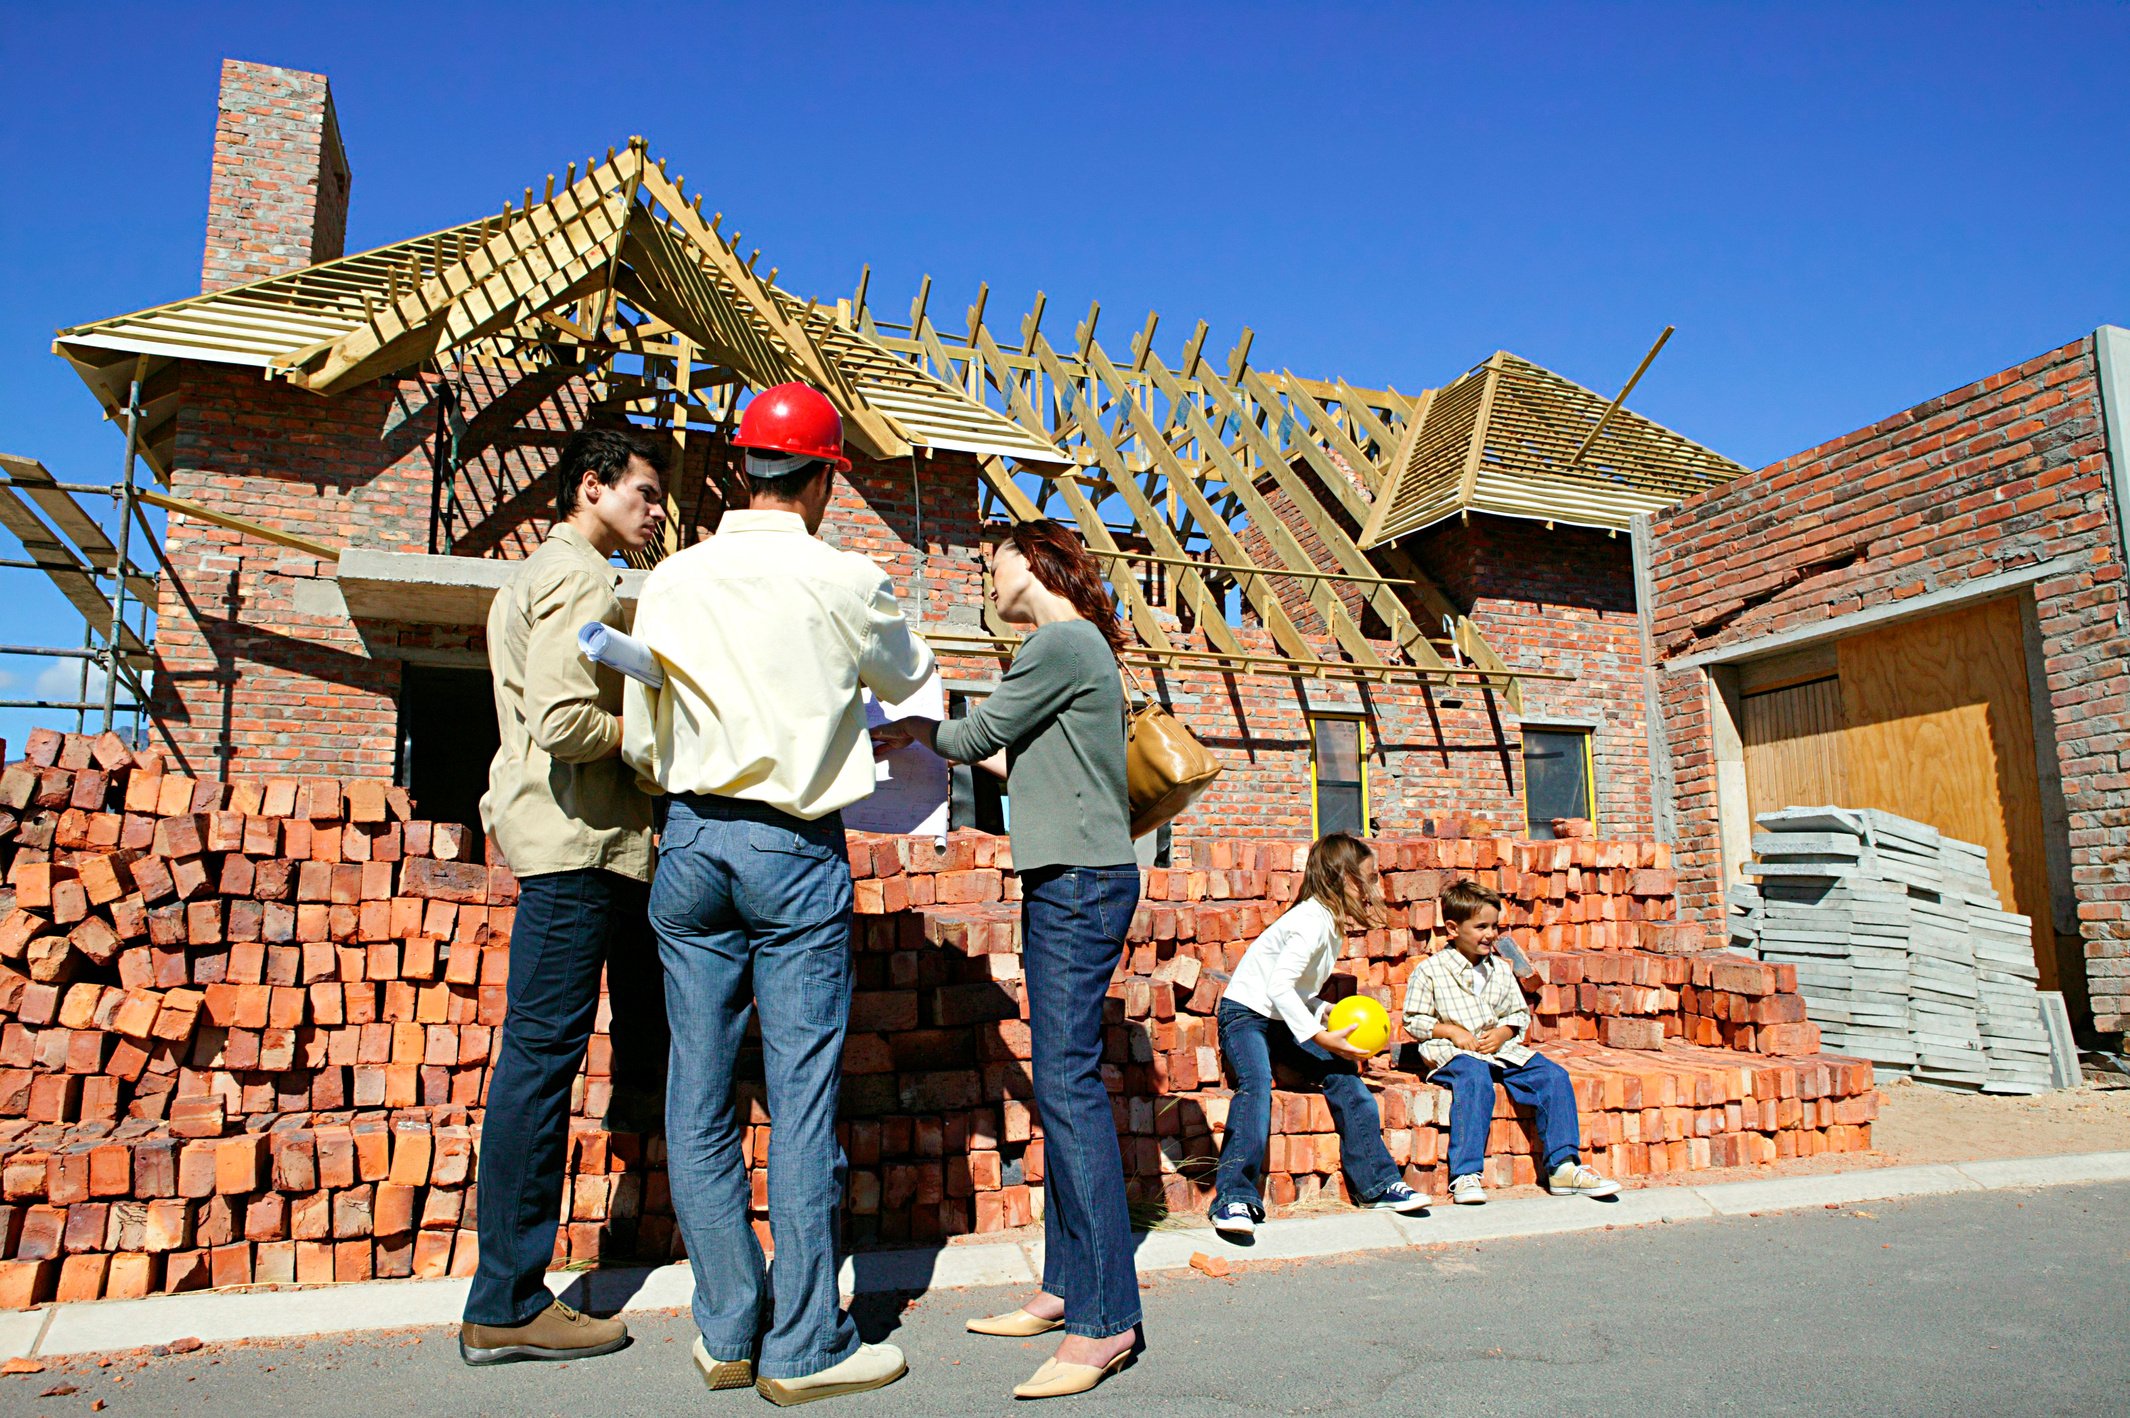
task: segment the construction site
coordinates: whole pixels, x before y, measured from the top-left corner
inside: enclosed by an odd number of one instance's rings
[[[345,255],[352,173],[325,76],[231,60],[223,66],[199,294],[63,328],[52,342],[111,426],[119,481],[0,442],[0,521],[81,616],[51,647],[108,672],[0,768],[0,1308],[209,1288],[470,1274],[481,1105],[502,1013],[516,879],[481,833],[478,805],[498,739],[483,627],[492,599],[553,518],[556,455],[578,428],[624,422],[672,440],[664,538],[620,572],[625,607],[656,561],[710,535],[746,493],[732,429],[753,392],[800,379],[837,405],[852,458],[820,535],[886,569],[958,716],[996,687],[1018,638],[988,607],[983,557],[1001,522],[1046,516],[1073,528],[1109,571],[1137,693],[1167,706],[1222,762],[1212,790],[1141,848],[1142,901],[1110,994],[1106,1064],[1134,1202],[1152,1216],[1203,1212],[1228,1098],[1212,1015],[1241,951],[1292,901],[1310,840],[1343,829],[1375,840],[1391,908],[1384,927],[1348,939],[1334,992],[1399,1003],[1410,972],[1447,939],[1438,898],[1461,875],[1496,888],[1531,964],[1532,1035],[1573,1077],[1586,1157],[1607,1177],[1644,1178],[1871,1150],[1879,1084],[1893,1077],[2016,1093],[2077,1085],[2079,1047],[2120,1049],[2130,1004],[2130,333],[2110,326],[1756,471],[1633,411],[1633,390],[1670,335],[1594,389],[1510,351],[1430,350],[1370,388],[1288,367],[1249,332],[1119,310],[997,309],[987,290],[797,290],[645,139],[559,162],[516,192],[466,192],[463,223]],[[1031,1098],[1008,798],[956,768],[947,836],[855,830],[857,987],[843,1071],[850,1243],[918,1246],[1031,1225],[1041,1213],[1043,1137]],[[577,1092],[558,1264],[664,1262],[679,1251],[650,1079],[617,1078],[608,1032],[658,1001],[609,997]],[[1444,1189],[1449,1096],[1395,1048],[1369,1066],[1393,1157],[1414,1185]],[[1344,1194],[1337,1136],[1321,1096],[1276,1095],[1266,1198],[1281,1207]],[[1487,1181],[1532,1184],[1533,1124],[1502,1096]],[[767,1111],[755,1089],[749,1152],[765,1241]]]

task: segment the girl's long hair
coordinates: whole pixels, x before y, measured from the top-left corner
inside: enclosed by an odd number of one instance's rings
[[[1104,582],[1101,568],[1075,535],[1049,519],[1017,521],[1007,529],[1003,540],[1020,553],[1041,585],[1070,602],[1078,613],[1098,629],[1114,654],[1121,654],[1127,643],[1114,598]]]
[[[1364,931],[1377,925],[1376,913],[1365,892],[1360,875],[1361,868],[1374,856],[1371,848],[1359,838],[1346,832],[1333,832],[1314,842],[1307,857],[1297,901],[1317,900],[1329,909],[1345,930]]]

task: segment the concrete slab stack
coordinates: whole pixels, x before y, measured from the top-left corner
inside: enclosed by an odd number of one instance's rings
[[[1760,884],[1731,889],[1731,939],[1763,960],[1793,965],[1812,1020],[1819,1024],[1827,1044],[1933,1084],[2008,1092],[2042,1091],[2049,1085],[2048,1061],[2027,918],[2004,910],[1990,882],[1987,850],[1887,812],[1830,808],[1787,808],[1758,816],[1750,875]]]

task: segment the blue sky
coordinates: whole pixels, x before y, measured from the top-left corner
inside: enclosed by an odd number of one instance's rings
[[[13,185],[0,231],[0,449],[40,458],[65,480],[115,477],[123,443],[49,345],[54,328],[196,293],[219,60],[229,55],[329,73],[353,169],[351,251],[484,213],[566,163],[640,133],[803,294],[846,294],[869,260],[876,306],[899,308],[929,271],[936,310],[958,312],[988,279],[993,320],[1047,290],[1054,332],[1101,298],[1105,332],[1121,336],[1157,308],[1167,349],[1205,318],[1221,351],[1249,324],[1258,366],[1418,390],[1507,348],[1610,393],[1665,323],[1679,328],[1633,400],[1641,411],[1751,465],[1766,463],[2113,322],[2130,322],[2124,134],[2130,131],[2130,9],[2104,5],[1052,6],[26,5],[0,4],[0,57],[11,80],[0,127]],[[15,572],[0,597],[0,644],[78,640],[79,622],[36,573]],[[0,658],[9,697],[27,692],[45,666]],[[0,732],[18,745],[27,717],[0,711]]]

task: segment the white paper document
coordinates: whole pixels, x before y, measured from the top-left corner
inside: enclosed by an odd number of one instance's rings
[[[949,764],[921,745],[914,743],[875,761],[876,784],[872,795],[843,809],[844,824],[849,830],[879,833],[943,836],[948,832],[950,783]],[[911,696],[895,704],[883,704],[868,690],[864,696],[869,727],[906,717],[945,719],[944,690],[936,670]]]
[[[583,626],[578,635],[579,650],[590,661],[613,669],[653,688],[663,687],[664,674],[656,655],[645,643],[596,620]]]

